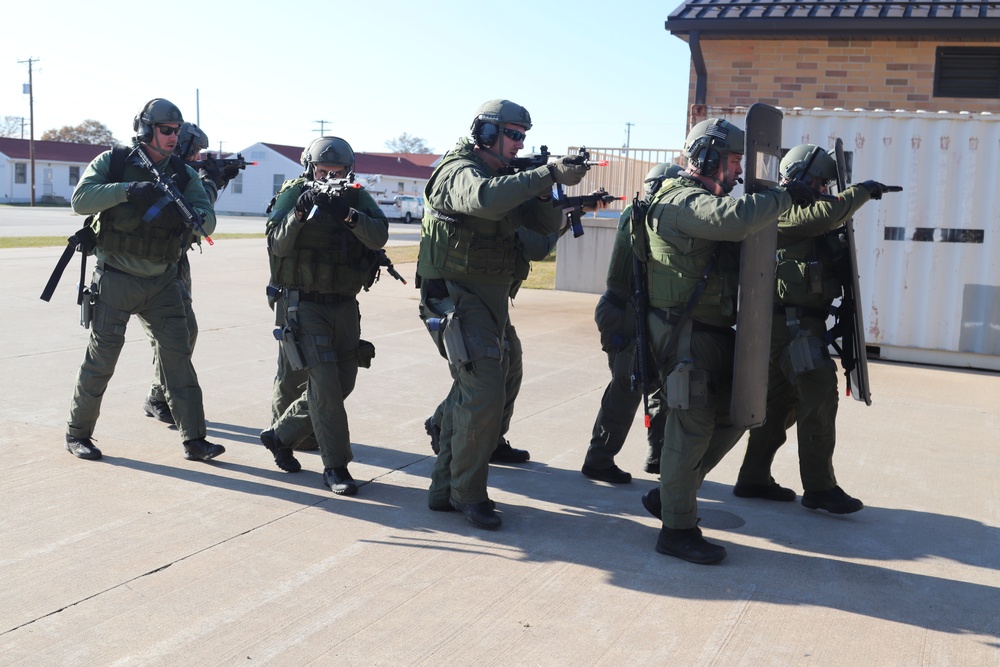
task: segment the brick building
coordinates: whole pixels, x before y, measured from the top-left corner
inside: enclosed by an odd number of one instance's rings
[[[784,107],[990,112],[1000,113],[1000,2],[993,0],[773,0],[687,0],[670,14],[665,26],[670,33],[689,43],[691,55],[689,102],[691,124],[705,118],[708,108],[733,108],[759,102]]]

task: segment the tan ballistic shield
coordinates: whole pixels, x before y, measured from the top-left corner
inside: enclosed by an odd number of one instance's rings
[[[765,419],[775,278],[777,234],[777,218],[773,224],[742,241],[733,385],[731,404],[731,420],[737,428],[750,428],[762,424]],[[746,115],[745,192],[751,194],[776,186],[779,182],[780,148],[783,113],[772,106],[756,103],[750,107]]]

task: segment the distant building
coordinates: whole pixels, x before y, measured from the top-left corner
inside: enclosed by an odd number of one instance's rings
[[[68,204],[73,191],[87,166],[97,155],[112,148],[106,145],[82,144],[36,140],[34,144],[35,152],[35,203]],[[7,138],[0,138],[0,203],[31,203],[30,140]]]
[[[295,178],[304,171],[299,161],[304,147],[291,146],[259,142],[239,152],[246,160],[257,164],[246,168],[219,195],[215,209],[219,214],[239,215],[264,215],[265,209],[284,181]],[[405,194],[421,195],[436,162],[441,156],[429,155],[370,153],[357,153],[355,169],[358,181],[381,203],[391,203],[394,196]]]

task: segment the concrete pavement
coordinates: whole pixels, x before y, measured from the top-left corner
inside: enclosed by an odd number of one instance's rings
[[[282,474],[256,436],[267,424],[276,349],[264,295],[266,260],[261,240],[223,240],[192,259],[200,333],[194,359],[204,391],[210,438],[228,451],[212,463],[185,462],[177,432],[140,413],[151,375],[149,344],[134,320],[94,436],[106,457],[97,463],[75,459],[63,449],[66,414],[88,333],[78,326],[74,290],[79,268],[71,263],[50,305],[37,299],[61,248],[0,250],[6,324],[0,331],[0,445],[5,456],[0,473],[0,665],[633,665],[1000,665],[1000,376],[994,373],[872,363],[873,407],[842,399],[836,467],[841,486],[867,504],[858,514],[836,517],[790,504],[735,498],[730,492],[742,455],[741,444],[709,477],[698,495],[706,537],[728,546],[729,558],[718,566],[698,566],[654,553],[658,522],[643,511],[638,498],[656,482],[641,470],[645,447],[638,420],[618,463],[637,479],[618,488],[586,479],[579,471],[608,372],[592,318],[596,295],[521,290],[511,316],[524,343],[526,376],[509,439],[533,454],[526,466],[491,466],[490,486],[505,523],[496,533],[476,529],[458,514],[429,512],[425,494],[433,459],[422,424],[449,387],[449,376],[416,316],[417,293],[385,276],[361,301],[364,337],[376,343],[377,356],[348,401],[356,460],[350,470],[364,484],[356,498],[334,497],[322,484],[319,456],[303,452],[301,474]],[[778,481],[800,491],[793,432],[773,467]],[[399,267],[409,280],[414,266]]]

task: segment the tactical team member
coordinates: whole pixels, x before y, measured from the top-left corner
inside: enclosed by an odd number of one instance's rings
[[[289,447],[312,429],[318,441],[324,466],[323,481],[337,495],[356,495],[358,487],[347,467],[353,456],[344,401],[353,391],[359,366],[369,367],[375,347],[360,338],[360,313],[356,295],[370,282],[377,251],[384,246],[388,238],[388,222],[378,205],[365,190],[349,187],[334,194],[313,191],[312,182],[327,179],[354,179],[355,152],[343,138],[328,136],[314,140],[303,152],[301,161],[306,170],[301,177],[283,184],[267,222],[267,240],[271,263],[271,283],[283,290],[279,316],[286,329],[281,348],[287,363],[299,356],[308,373],[305,390],[260,437],[280,469],[293,473],[302,469]]]
[[[532,121],[526,109],[510,101],[497,99],[481,104],[472,122],[471,140],[462,138],[442,159],[425,188],[425,213],[422,223],[417,272],[421,295],[420,313],[442,355],[448,359],[456,393],[450,412],[453,437],[442,438],[427,500],[431,509],[446,510],[450,507],[462,511],[473,525],[494,530],[503,523],[487,493],[488,462],[500,438],[508,377],[503,340],[508,324],[508,300],[515,284],[520,256],[516,233],[521,226],[545,235],[559,230],[563,213],[551,205],[551,186],[556,182],[571,186],[581,182],[587,168],[571,157],[531,170],[505,175],[506,168],[521,148]],[[442,319],[440,330],[433,330]]]
[[[72,202],[75,213],[95,216],[97,263],[90,292],[95,296],[90,341],[78,377],[68,421],[66,448],[78,458],[99,459],[102,453],[91,440],[103,397],[122,349],[127,322],[133,313],[153,340],[156,357],[162,370],[168,407],[183,441],[186,459],[207,460],[225,452],[223,447],[206,441],[202,394],[191,360],[191,347],[184,302],[177,281],[177,265],[183,251],[197,237],[172,202],[148,222],[142,220],[149,207],[163,199],[151,173],[136,162],[135,151],[143,151],[165,176],[175,176],[187,202],[204,217],[204,233],[211,234],[217,224],[214,212],[199,176],[179,158],[171,158],[183,119],[180,110],[166,99],[151,99],[134,118],[134,149],[127,155],[120,149],[104,152],[91,162],[74,192]]]
[[[636,346],[635,334],[634,275],[631,230],[632,205],[628,205],[620,216],[607,275],[607,288],[596,306],[595,317],[601,339],[602,348],[607,354],[612,378],[603,395],[582,469],[584,476],[616,484],[631,483],[632,475],[618,467],[613,459],[624,445],[642,397],[641,391],[632,391],[632,372]],[[646,473],[659,474],[660,459],[666,410],[662,403],[662,390],[655,386],[649,396],[650,427],[647,431],[648,449],[644,469]],[[676,177],[682,169],[677,165],[662,163],[651,168],[644,180],[647,204],[666,178]]]
[[[830,357],[824,335],[833,300],[842,295],[842,276],[849,274],[851,261],[842,225],[870,199],[881,199],[882,185],[871,180],[848,187],[835,202],[819,201],[806,208],[789,209],[779,217],[777,265],[766,422],[750,431],[747,450],[733,493],[741,497],[754,497],[780,501],[793,501],[797,493],[776,483],[771,476],[771,465],[776,452],[786,440],[786,430],[797,420],[799,463],[803,490],[802,506],[842,515],[863,509],[863,503],[845,493],[837,483],[832,463],[838,402],[836,364]],[[819,193],[828,193],[829,182],[837,180],[837,160],[816,145],[804,144],[792,148],[780,162],[782,179],[806,182]]]
[[[513,448],[505,437],[509,429],[515,404],[523,378],[523,347],[514,327],[509,320],[503,336],[504,348],[503,364],[506,379],[504,407],[498,443],[489,460],[490,463],[504,463],[511,464],[524,463],[530,460],[530,453],[526,450]],[[530,261],[542,261],[554,249],[559,237],[569,228],[564,226],[560,232],[544,235],[522,228],[516,231],[516,243],[520,253],[520,261],[515,282],[511,289],[511,301],[530,271]],[[450,427],[443,431],[442,426],[450,415],[453,401],[458,393],[457,383],[453,382],[452,389],[447,396],[438,406],[432,416],[425,421],[425,430],[431,438],[432,451],[439,454],[441,437],[450,438],[452,431]]]
[[[705,541],[697,524],[697,490],[704,478],[744,433],[732,425],[729,414],[735,346],[736,299],[739,275],[739,241],[768,226],[797,201],[807,204],[815,200],[813,190],[796,181],[735,199],[728,196],[742,173],[741,161],[744,150],[744,132],[724,119],[713,118],[694,125],[683,147],[690,164],[686,173],[664,182],[652,201],[643,232],[636,236],[638,256],[646,258],[650,311],[647,319],[652,351],[668,401],[661,465],[661,486],[642,497],[645,508],[664,522],[656,544],[657,552],[701,564],[717,563],[727,555],[724,547]]]
[[[154,377],[149,393],[143,402],[142,408],[145,414],[162,422],[173,425],[174,421],[166,401],[162,368],[154,353]],[[192,306],[192,285],[190,264],[188,256],[189,247],[184,247],[177,265],[177,281],[182,292],[191,349],[195,347],[198,331],[197,321]],[[184,122],[177,135],[177,142],[173,154],[188,162],[197,161],[200,151],[205,150],[210,146],[207,134],[194,123]],[[238,168],[228,168],[222,171],[210,167],[198,171],[209,200],[213,206],[220,190],[238,173]],[[151,342],[155,352],[155,341]]]

